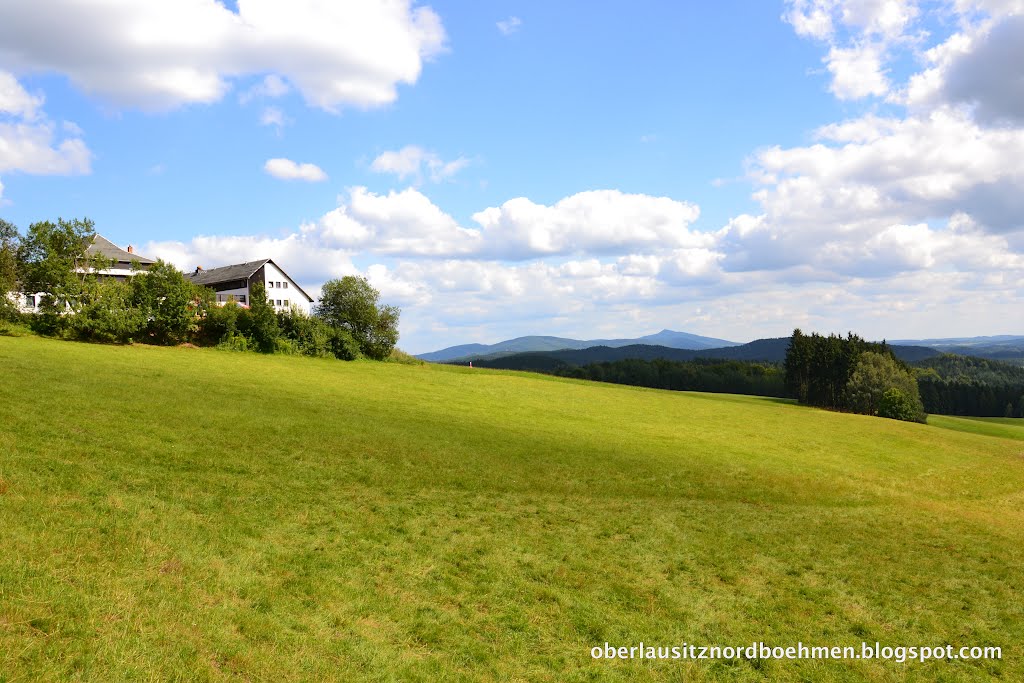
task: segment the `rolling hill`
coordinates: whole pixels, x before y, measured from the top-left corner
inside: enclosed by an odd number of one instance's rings
[[[1013,363],[1019,365],[1024,364],[1024,336],[1012,335],[915,340],[898,340],[889,343],[896,345],[915,345],[931,347],[945,353],[983,358]]]
[[[583,365],[627,359],[653,360],[659,358],[669,360],[686,361],[698,358],[767,362],[783,362],[789,343],[788,338],[761,339],[745,344],[722,348],[705,349],[696,351],[648,345],[633,345],[617,347],[599,346],[576,350],[568,349],[554,351],[510,354],[496,354],[473,357],[473,364],[482,367],[547,372],[561,365]],[[892,346],[893,352],[901,359],[908,362],[918,361],[939,355],[938,351],[927,347],[909,346]]]
[[[351,362],[200,349],[94,345],[0,335],[0,680],[651,681],[975,681],[1024,679],[1024,614],[1020,599],[1024,561],[1024,465],[1016,423],[948,420],[944,426],[912,424],[800,407],[784,400],[659,391],[465,367]],[[674,661],[594,659],[592,647],[639,645],[770,645],[997,646],[1001,659],[928,661],[727,659]]]
[[[734,342],[665,329],[657,333],[634,339],[606,339],[584,340],[547,336],[526,336],[489,345],[481,344],[468,344],[450,347],[438,351],[421,354],[417,356],[423,360],[434,362],[447,362],[484,356],[494,357],[517,353],[571,349],[580,349],[597,346],[618,347],[640,344],[662,346],[681,349],[700,349],[724,347],[736,345]]]

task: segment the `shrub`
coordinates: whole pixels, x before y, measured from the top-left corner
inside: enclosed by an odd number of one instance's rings
[[[897,387],[892,387],[884,392],[879,403],[878,415],[885,418],[925,423],[926,419],[919,397],[916,400]]]
[[[362,357],[360,346],[353,336],[348,330],[340,328],[332,328],[331,333],[330,345],[333,356],[341,360],[356,360]]]
[[[294,310],[277,314],[278,325],[281,331],[281,335],[295,346],[296,352],[313,357],[330,357],[334,355],[331,342],[334,332],[328,325],[318,318],[307,316]]]
[[[196,339],[201,345],[217,345],[229,338],[238,334],[238,318],[243,310],[235,302],[230,302],[222,306],[213,304],[206,307],[197,323]]]
[[[426,362],[395,347],[385,361],[388,362],[409,365],[425,365]]]
[[[273,353],[277,347],[277,340],[280,335],[276,314],[266,295],[265,287],[258,283],[251,288],[250,308],[239,316],[238,324],[239,330],[249,338],[254,349],[263,353]]]
[[[83,287],[83,292],[78,311],[74,315],[66,316],[64,322],[72,335],[79,339],[113,343],[129,343],[140,334],[145,322],[145,315],[133,302],[131,284],[115,280],[102,280],[86,283]]]
[[[244,336],[237,332],[232,332],[226,336],[217,344],[217,348],[232,351],[239,351],[244,352],[250,350],[249,340]]]
[[[212,292],[207,288],[198,286],[186,279],[183,274],[171,265],[163,261],[156,261],[143,276],[134,278],[132,283],[137,304],[146,314],[149,339],[160,344],[178,344],[196,338],[203,310],[212,306]]]

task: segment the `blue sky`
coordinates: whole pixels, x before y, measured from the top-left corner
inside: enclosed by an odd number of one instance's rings
[[[367,3],[249,0],[227,6],[214,2],[49,0],[0,8],[0,215],[24,229],[35,220],[88,216],[104,236],[190,269],[270,256],[312,291],[330,277],[362,273],[403,310],[400,345],[413,352],[531,333],[586,337],[637,336],[666,327],[743,341],[787,334],[794,327],[894,338],[1019,332],[1024,278],[1024,171],[1024,93],[1012,90],[1024,70],[1022,7],[1011,0],[920,2],[889,0],[687,3]]]

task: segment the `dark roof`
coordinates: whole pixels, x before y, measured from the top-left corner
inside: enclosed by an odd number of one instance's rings
[[[196,284],[205,285],[211,285],[234,280],[243,280],[249,278],[271,259],[263,259],[261,260],[248,262],[208,269],[197,270],[186,275]]]
[[[122,249],[101,235],[95,234],[91,243],[86,249],[86,253],[91,255],[95,254],[99,254],[107,258],[114,259],[115,261],[129,263],[136,260],[143,264],[154,264],[155,260]]]
[[[208,269],[199,269],[185,275],[194,283],[207,286],[238,280],[247,280],[267,263],[271,263],[284,273],[283,269],[270,259],[262,259],[254,261]],[[291,277],[285,274],[292,282],[297,290],[303,294],[310,302],[315,301]]]

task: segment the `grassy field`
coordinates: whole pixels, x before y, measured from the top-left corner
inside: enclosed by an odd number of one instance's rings
[[[470,368],[341,362],[181,348],[107,347],[24,337],[0,337],[0,681],[56,680],[623,681],[895,681],[1024,680],[1024,444],[1014,438],[949,429],[951,417],[920,425],[810,409],[777,400],[650,390]],[[778,645],[998,645],[1002,661],[624,661],[592,660],[593,646],[639,644],[737,645],[759,640]]]
[[[943,428],[972,433],[1011,439],[1024,440],[1024,418],[993,418],[971,417],[937,416],[929,416],[929,423]]]

